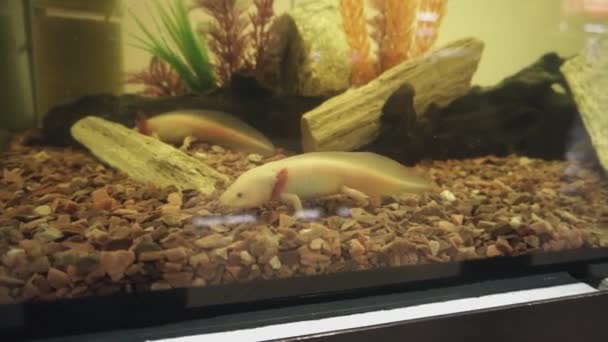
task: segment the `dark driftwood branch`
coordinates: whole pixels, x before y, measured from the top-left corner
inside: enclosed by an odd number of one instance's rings
[[[564,60],[553,52],[543,56],[537,61],[494,86],[485,88],[475,87],[467,94],[457,99],[444,108],[431,107],[423,117],[416,116],[413,102],[414,90],[408,85],[403,86],[389,98],[384,106],[379,139],[362,149],[378,152],[407,164],[415,163],[425,159],[454,159],[493,155],[504,156],[511,153],[548,159],[564,159],[567,155],[574,155],[580,159],[594,159],[585,131],[582,127],[572,97],[568,92],[568,87],[559,69]],[[563,92],[555,89],[562,88]]]

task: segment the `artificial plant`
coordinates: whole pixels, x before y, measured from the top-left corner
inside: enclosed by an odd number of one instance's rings
[[[365,84],[376,77],[376,68],[370,54],[370,45],[368,39],[367,21],[365,17],[363,0],[340,0],[340,10],[343,21],[343,26],[351,52],[352,67],[351,76],[351,84],[357,86]]]
[[[158,32],[153,34],[138,17],[131,12],[131,15],[144,35],[144,37],[132,35],[139,44],[133,45],[145,50],[171,66],[191,91],[196,92],[205,92],[216,87],[217,83],[208,54],[206,42],[200,39],[192,28],[188,16],[188,12],[184,0],[170,0],[168,8],[164,8],[157,0],[152,0],[157,16],[150,15]]]
[[[245,69],[254,71],[264,66],[267,60],[267,48],[272,37],[269,31],[270,25],[274,17],[273,0],[253,0],[254,12],[248,12],[250,3],[237,0],[195,0],[192,8],[202,10],[211,17],[211,21],[201,26],[198,32],[208,40],[210,49],[217,59],[215,66],[216,72],[220,79],[220,83],[224,84],[228,82],[234,73]]]
[[[269,29],[275,14],[273,6],[274,4],[274,0],[253,0],[255,8],[255,12],[250,14],[249,18],[252,26],[252,30],[250,34],[251,43],[253,52],[249,59],[248,64],[251,69],[263,69],[268,61],[267,50],[273,37]]]
[[[220,83],[224,84],[229,81],[232,74],[244,65],[244,60],[247,37],[246,30],[248,24],[245,16],[246,8],[243,1],[235,0],[195,0],[192,7],[201,9],[212,18],[212,22],[203,24],[199,29],[199,33],[208,39],[210,50],[214,53],[218,60],[215,66]]]
[[[410,50],[413,45],[414,41],[417,19],[416,21],[419,4],[419,0],[372,0],[371,3],[378,13],[372,20],[372,25],[375,30],[373,37],[378,46],[379,54],[378,62],[380,72],[384,71],[396,65],[409,58],[410,54]]]
[[[127,73],[126,84],[142,84],[146,87],[139,94],[146,96],[153,97],[178,96],[187,93],[187,89],[186,85],[178,74],[166,63],[161,60],[156,56],[152,56],[152,57],[147,68],[141,71]]]
[[[420,7],[418,12],[421,14],[418,19],[414,45],[410,52],[412,58],[422,54],[430,49],[435,43],[438,37],[438,30],[442,23],[447,10],[447,0],[420,0]]]

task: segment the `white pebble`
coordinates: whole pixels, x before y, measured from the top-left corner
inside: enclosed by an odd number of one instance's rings
[[[35,208],[34,211],[37,215],[44,216],[45,216],[49,215],[52,211],[51,207],[47,205],[43,205]]]
[[[262,162],[262,156],[254,153],[255,154],[249,154],[248,156],[248,160],[255,163],[259,163]]]
[[[202,160],[206,160],[208,156],[206,153],[197,152],[193,155],[197,158]]]
[[[270,259],[269,263],[272,269],[277,270],[279,270],[280,269],[282,265],[280,259],[276,255]]]
[[[522,224],[520,216],[516,216],[511,218],[509,223],[512,228],[518,228]]]
[[[211,147],[212,151],[219,153],[221,153],[225,152],[225,149],[223,147],[216,145],[214,145]]]
[[[446,201],[451,202],[455,201],[456,199],[455,195],[451,192],[449,190],[445,190],[440,193],[441,198]]]

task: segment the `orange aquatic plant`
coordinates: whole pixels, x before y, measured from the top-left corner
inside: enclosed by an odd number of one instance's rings
[[[429,50],[436,43],[439,28],[445,15],[447,6],[447,0],[421,0],[420,7],[418,11],[418,20],[416,32],[415,43],[411,52],[411,56],[414,57],[422,54]]]
[[[372,20],[372,24],[375,28],[374,39],[378,45],[379,55],[378,61],[380,73],[402,62],[410,57],[410,51],[415,41],[416,21],[420,0],[372,0],[371,4],[378,13]]]
[[[370,45],[368,40],[367,21],[365,17],[363,0],[340,0],[340,10],[343,21],[343,25],[351,51],[352,70],[351,73],[351,84],[357,86],[365,84],[376,77],[376,71],[374,63],[370,55]]]

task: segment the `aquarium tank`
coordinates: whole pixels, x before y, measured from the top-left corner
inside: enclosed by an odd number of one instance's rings
[[[608,257],[608,119],[608,1],[602,0],[145,0],[13,0],[0,3],[0,44],[2,48],[0,114],[0,305],[66,302],[74,300],[177,291],[199,293],[213,305],[245,293],[254,302],[259,289],[274,283],[276,292],[258,292],[266,298],[344,290],[380,284],[388,273],[394,282],[457,276],[462,266],[479,261],[501,264],[510,260],[566,260],[564,255]]]

